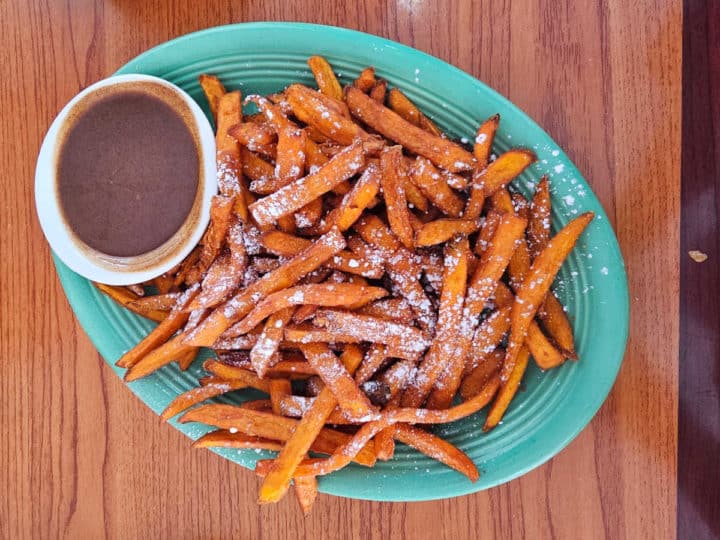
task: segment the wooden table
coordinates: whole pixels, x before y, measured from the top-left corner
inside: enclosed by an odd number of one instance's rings
[[[209,0],[205,2],[106,0],[5,0],[0,3],[0,104],[0,176],[3,188],[0,247],[0,426],[0,538],[194,538],[303,536],[321,538],[458,538],[496,535],[505,538],[669,538],[676,532],[678,393],[681,48],[681,0],[616,2],[423,0],[363,1],[349,3]],[[184,33],[228,22],[267,20],[301,20],[349,27],[385,36],[436,55],[483,80],[524,109],[557,140],[588,179],[611,218],[624,253],[630,282],[632,322],[626,358],[612,393],[590,426],[555,459],[516,481],[482,493],[440,502],[397,504],[365,502],[321,496],[311,517],[303,518],[291,497],[270,508],[255,505],[258,484],[254,475],[210,453],[191,449],[185,436],[159,421],[107,368],[75,320],[57,278],[34,211],[33,168],[41,139],[55,114],[79,89],[109,74],[147,48]]]

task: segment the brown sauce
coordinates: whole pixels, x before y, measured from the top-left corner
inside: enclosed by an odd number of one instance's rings
[[[149,252],[165,243],[179,230],[191,212],[199,186],[200,160],[196,139],[183,116],[168,103],[150,92],[121,87],[94,100],[73,119],[60,144],[57,162],[57,192],[65,220],[77,237],[91,248],[108,255],[119,257],[133,257]]]

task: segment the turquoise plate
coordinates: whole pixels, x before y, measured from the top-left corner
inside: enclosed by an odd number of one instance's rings
[[[479,122],[497,112],[503,117],[494,150],[499,153],[517,145],[535,150],[539,160],[514,183],[527,195],[542,174],[549,174],[553,188],[553,226],[556,230],[582,211],[592,210],[597,214],[559,274],[556,288],[574,323],[579,360],[543,374],[533,363],[525,376],[522,388],[499,427],[488,434],[481,433],[484,412],[436,430],[470,455],[482,471],[477,483],[400,444],[393,460],[369,469],[353,465],[320,480],[321,492],[348,497],[387,501],[406,501],[436,499],[471,493],[507,482],[542,464],[563,449],[589,422],[610,391],[623,357],[628,329],[628,296],[624,264],[615,236],[604,211],[580,173],[554,141],[523,112],[487,86],[458,69],[422,52],[378,37],[339,28],[290,23],[252,23],[213,28],[182,37],[153,48],[128,63],[117,73],[142,73],[162,77],[182,87],[207,108],[197,78],[200,73],[214,73],[231,89],[240,88],[244,94],[276,92],[291,82],[314,83],[305,59],[314,54],[324,55],[334,67],[343,83],[349,83],[365,66],[374,65],[379,75],[400,88],[450,135],[472,139]],[[55,258],[58,273],[76,317],[110,367],[121,374],[112,364],[150,330],[153,324],[121,308],[95,290],[90,283],[72,272]],[[131,390],[157,414],[179,393],[193,387],[201,373],[201,362],[197,360],[189,371],[182,374],[173,364],[145,379],[129,384]],[[250,469],[269,453],[244,450],[217,450],[222,456]],[[199,424],[174,425],[194,440],[208,430]],[[237,402],[249,396],[238,392],[219,401]]]

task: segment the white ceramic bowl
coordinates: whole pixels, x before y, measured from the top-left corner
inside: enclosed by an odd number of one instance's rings
[[[199,106],[187,93],[175,85],[157,77],[135,74],[110,77],[93,84],[74,97],[60,112],[48,130],[40,150],[36,166],[35,185],[36,208],[42,229],[52,249],[66,265],[79,274],[94,281],[114,285],[124,285],[143,282],[158,276],[182,261],[199,241],[209,221],[209,211],[212,198],[217,191],[215,144],[214,135],[211,125]],[[78,238],[65,221],[57,193],[57,157],[63,128],[76,107],[88,96],[110,86],[123,85],[137,86],[138,83],[165,87],[181,98],[190,111],[199,143],[198,153],[200,161],[201,178],[194,204],[186,221],[174,235],[159,247],[142,255],[130,257],[115,257],[94,250]]]

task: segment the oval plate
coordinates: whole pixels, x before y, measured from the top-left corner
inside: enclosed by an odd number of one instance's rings
[[[229,89],[241,89],[243,94],[276,92],[291,82],[314,83],[305,60],[314,53],[326,56],[344,85],[353,80],[363,67],[371,65],[394,86],[401,88],[418,106],[452,136],[472,138],[478,125],[491,114],[500,113],[502,120],[494,149],[497,153],[518,146],[532,148],[540,158],[514,184],[527,195],[542,174],[550,175],[553,195],[552,223],[555,232],[579,212],[594,210],[596,216],[557,277],[555,288],[573,320],[579,360],[543,374],[531,361],[521,389],[500,426],[488,434],[481,434],[484,412],[449,425],[438,427],[437,432],[468,453],[480,469],[481,477],[476,483],[399,443],[394,459],[369,469],[353,465],[320,480],[320,491],[340,496],[385,501],[429,500],[468,494],[509,481],[542,464],[563,449],[589,422],[610,391],[623,357],[628,329],[628,295],[624,265],[615,235],[602,208],[582,176],[554,141],[522,111],[491,89],[460,70],[422,52],[382,38],[340,28],[290,23],[254,23],[219,27],[184,36],[147,51],[124,66],[118,73],[144,73],[168,79],[190,93],[209,112],[196,77],[203,72],[217,75]],[[58,273],[74,313],[97,349],[119,376],[113,363],[151,329],[152,323],[118,306],[55,258]],[[179,393],[193,387],[201,373],[201,360],[183,374],[173,364],[145,379],[129,384],[131,390],[157,414]],[[217,450],[220,455],[250,469],[258,459],[269,457],[270,453],[247,450]],[[173,425],[194,439],[210,429],[197,424]],[[248,393],[237,392],[218,401],[237,402],[250,398]]]

